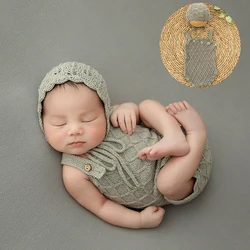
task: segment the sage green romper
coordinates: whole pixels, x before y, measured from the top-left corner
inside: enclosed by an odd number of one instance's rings
[[[156,179],[160,170],[171,157],[165,157],[156,161],[142,160],[138,157],[138,153],[141,149],[154,144],[161,139],[161,136],[153,130],[138,125],[135,132],[131,135],[124,134],[120,129],[110,126],[110,130],[102,143],[97,147],[91,150],[86,154],[88,159],[73,155],[63,154],[61,163],[76,167],[89,176],[93,183],[99,190],[104,195],[111,200],[117,203],[133,208],[143,208],[151,205],[160,206],[168,204],[182,204],[190,201],[202,192],[208,181],[211,172],[212,158],[208,143],[206,143],[204,152],[199,167],[194,176],[196,180],[192,194],[182,200],[170,200],[164,197],[158,190],[156,184]]]
[[[216,63],[216,43],[213,41],[212,36],[214,32],[213,30],[210,30],[207,38],[192,38],[186,30],[184,33],[187,38],[187,42],[185,46],[185,65],[184,74],[188,82],[194,87],[207,87],[211,86],[214,80],[218,73]]]

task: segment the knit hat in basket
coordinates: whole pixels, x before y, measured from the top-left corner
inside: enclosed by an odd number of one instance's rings
[[[190,6],[187,10],[186,14],[186,18],[188,22],[192,20],[200,21],[203,20],[208,22],[210,18],[210,13],[209,9],[205,4],[201,3],[195,3],[191,5]]]
[[[51,91],[56,85],[62,84],[68,81],[71,81],[75,83],[84,83],[88,87],[96,91],[99,97],[103,101],[107,122],[107,128],[106,135],[109,130],[109,119],[111,112],[110,100],[107,89],[106,83],[101,74],[100,74],[93,68],[83,63],[75,62],[66,62],[60,64],[47,73],[40,85],[38,91],[38,105],[37,109],[40,127],[44,133],[42,117],[42,103],[46,96],[47,92]]]

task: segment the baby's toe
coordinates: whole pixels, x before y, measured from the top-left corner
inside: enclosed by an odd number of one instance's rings
[[[182,109],[180,105],[180,104],[175,102],[174,104],[173,104],[175,108],[177,111],[178,112],[182,111]]]
[[[186,108],[184,104],[184,102],[178,102],[178,104],[180,108],[182,111],[185,110],[186,110]]]
[[[170,104],[169,107],[171,111],[175,114],[178,112],[175,106],[173,105],[175,104]]]

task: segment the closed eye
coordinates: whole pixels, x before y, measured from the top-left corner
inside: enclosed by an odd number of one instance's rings
[[[89,123],[93,121],[94,120],[82,120],[82,123]]]
[[[53,126],[57,127],[61,127],[67,124],[65,123],[61,124],[53,124]]]
[[[82,122],[84,123],[88,123],[93,121],[97,118],[92,118],[90,119],[83,119]]]

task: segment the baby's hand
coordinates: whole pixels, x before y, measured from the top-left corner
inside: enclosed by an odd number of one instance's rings
[[[136,125],[139,119],[139,110],[136,104],[134,103],[126,103],[119,105],[113,112],[111,115],[110,120],[113,126],[116,127],[120,127],[123,132],[128,134],[131,135],[134,131],[136,127]]]
[[[144,209],[144,210],[140,212],[141,226],[141,228],[149,228],[156,227],[162,222],[165,212],[165,211],[163,208],[154,206],[151,206]]]

